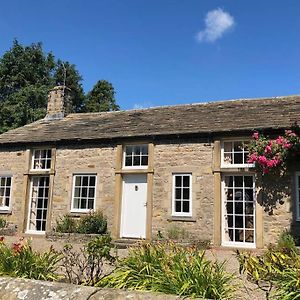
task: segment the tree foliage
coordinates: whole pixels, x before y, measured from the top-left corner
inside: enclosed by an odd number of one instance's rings
[[[115,92],[113,87],[112,84],[105,80],[99,80],[95,85],[91,91],[87,94],[85,106],[86,111],[90,112],[94,112],[113,111],[119,110],[119,106],[116,103],[115,96]]]
[[[81,82],[82,78],[75,65],[67,61],[57,60],[52,53],[45,53],[41,43],[34,43],[28,46],[24,46],[14,39],[12,47],[0,58],[0,133],[35,121],[45,116],[47,107],[47,96],[50,89],[57,85],[65,85],[71,89],[71,99],[74,112],[82,112],[114,110],[118,109],[114,96],[115,92],[111,84],[106,81],[99,81],[90,93],[85,97]]]

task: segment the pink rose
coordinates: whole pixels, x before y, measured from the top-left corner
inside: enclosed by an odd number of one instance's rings
[[[254,132],[252,137],[256,140],[259,138],[259,133],[258,132]]]
[[[272,151],[272,149],[270,145],[267,145],[264,152],[267,154],[271,153]]]

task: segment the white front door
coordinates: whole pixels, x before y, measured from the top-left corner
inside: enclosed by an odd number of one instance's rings
[[[146,238],[146,224],[147,202],[147,175],[143,174],[129,174],[123,176],[123,191],[121,213],[121,225],[120,236],[128,238]]]
[[[222,245],[225,246],[248,247],[255,247],[255,235],[256,237],[255,226],[256,221],[255,218],[255,187],[254,176],[248,175],[229,174],[223,176],[222,187],[222,229]]]

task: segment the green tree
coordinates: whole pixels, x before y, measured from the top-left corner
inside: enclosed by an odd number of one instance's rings
[[[71,89],[71,98],[74,112],[79,112],[83,111],[87,112],[117,110],[119,109],[114,97],[115,92],[111,84],[106,81],[102,80],[97,83],[90,93],[85,97],[81,83],[82,78],[75,66],[69,62],[60,60],[56,60],[53,54],[44,52],[41,43],[33,43],[28,46],[24,46],[14,39],[12,47],[0,58],[0,133],[35,121],[42,118],[46,115],[47,105],[47,96],[50,89],[57,85],[65,85]]]
[[[99,80],[95,85],[91,91],[87,94],[85,104],[85,111],[88,112],[96,112],[111,111],[115,111],[119,110],[119,106],[116,103],[115,96],[115,92],[113,87],[112,84],[105,80]]]

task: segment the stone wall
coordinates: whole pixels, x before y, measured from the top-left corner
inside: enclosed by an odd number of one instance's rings
[[[294,191],[294,171],[292,170],[283,178],[278,178],[278,176],[272,176],[268,175],[262,180],[258,181],[262,183],[261,190],[258,195],[258,204],[262,206],[264,211],[263,215],[264,233],[263,231],[264,245],[266,246],[270,243],[275,243],[282,231],[286,230],[290,231],[294,221],[295,194]]]
[[[40,300],[54,299],[57,300],[113,300],[119,300],[127,299],[136,300],[150,300],[154,299],[159,300],[170,300],[181,299],[180,297],[172,295],[167,295],[155,293],[130,291],[111,289],[103,289],[85,286],[79,286],[68,284],[53,282],[41,281],[17,278],[0,277],[0,298],[3,299],[17,300],[21,299]]]
[[[10,208],[11,208],[9,212],[1,211],[0,213],[0,217],[6,219],[10,225],[11,228],[14,227],[19,231],[22,231],[24,219],[25,203],[25,199],[24,195],[26,183],[26,180],[24,180],[24,173],[26,173],[28,167],[27,164],[27,158],[26,151],[22,149],[12,149],[8,151],[0,150],[0,175],[4,175],[8,174],[13,176],[12,180],[12,184],[11,199]]]
[[[62,215],[70,212],[71,205],[73,178],[73,174],[89,173],[93,173],[97,174],[96,200],[95,207],[96,210],[102,210],[108,218],[108,227],[110,231],[112,227],[114,219],[114,200],[115,178],[115,172],[116,148],[112,145],[99,145],[101,144],[88,147],[58,147],[56,153],[55,176],[54,180],[52,206],[51,225],[55,228],[56,220]]]
[[[165,141],[155,144],[154,151],[154,173],[153,196],[152,238],[156,239],[159,231],[163,237],[168,237],[168,232],[174,228],[183,229],[186,238],[196,240],[213,240],[213,214],[214,210],[213,199],[214,195],[212,167],[212,145],[200,140],[188,140],[184,141],[173,140],[169,141]],[[180,218],[172,218],[172,175],[175,173],[192,173],[192,217],[185,220],[179,221]]]

